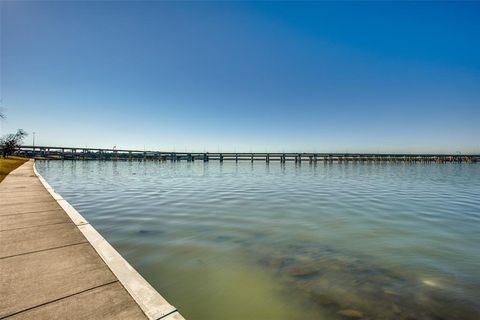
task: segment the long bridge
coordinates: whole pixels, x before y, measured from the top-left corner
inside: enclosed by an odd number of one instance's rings
[[[274,161],[282,163],[291,162],[299,163],[306,162],[310,163],[325,162],[429,162],[444,163],[446,162],[471,163],[480,161],[480,154],[422,154],[378,153],[283,153],[274,152],[254,153],[218,152],[214,153],[204,152],[180,152],[154,151],[119,149],[75,147],[37,146],[30,146],[26,145],[21,147],[17,150],[17,154],[32,158],[67,160],[137,160],[144,161],[148,160],[163,161],[200,161],[207,162],[213,160],[222,161],[263,161],[267,163]]]

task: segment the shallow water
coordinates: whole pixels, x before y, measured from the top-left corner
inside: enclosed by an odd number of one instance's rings
[[[37,169],[54,188],[90,221],[93,226],[172,304],[189,320],[216,319],[276,319],[335,319],[352,318],[375,319],[480,319],[480,164],[324,164],[312,165],[218,162],[207,163],[62,161],[37,161]]]

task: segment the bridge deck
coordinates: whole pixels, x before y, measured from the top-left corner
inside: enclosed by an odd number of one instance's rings
[[[159,319],[178,320],[183,319],[176,309],[163,299],[73,208],[36,175],[33,166],[33,161],[29,161],[8,175],[0,185],[0,319],[50,319],[54,318],[85,319]]]
[[[200,161],[219,160],[220,162],[227,161],[252,161],[277,162],[284,163],[292,161],[299,163],[306,161],[310,163],[325,162],[428,162],[446,163],[453,162],[459,163],[464,162],[469,163],[480,162],[480,154],[432,154],[422,153],[418,154],[384,153],[322,153],[302,152],[298,153],[286,152],[253,152],[248,153],[242,152],[215,152],[211,153],[205,152],[185,152],[147,151],[116,149],[88,148],[43,146],[23,146],[17,150],[17,155],[33,158],[59,160],[135,160],[180,161],[185,160],[189,162],[194,161]]]

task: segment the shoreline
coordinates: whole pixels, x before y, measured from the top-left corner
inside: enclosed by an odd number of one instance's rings
[[[76,304],[78,316],[85,316],[84,312],[95,312],[112,317],[120,312],[125,312],[138,319],[141,314],[148,319],[184,320],[175,307],[171,305],[118,253],[88,222],[83,216],[49,185],[36,169],[34,160],[30,160],[11,172],[1,184],[3,210],[0,213],[3,227],[0,233],[2,238],[1,257],[2,269],[14,268],[0,284],[3,292],[9,292],[5,301],[0,306],[0,317],[19,316],[47,317],[70,312],[71,304]],[[36,282],[35,289],[31,288],[30,297],[19,299],[18,295]],[[110,301],[112,293],[123,302],[115,307],[114,302]],[[52,276],[48,271],[60,268]],[[35,275],[37,268],[46,272]],[[85,303],[77,305],[79,300]],[[37,285],[39,280],[44,285]],[[30,277],[35,276],[35,282]]]

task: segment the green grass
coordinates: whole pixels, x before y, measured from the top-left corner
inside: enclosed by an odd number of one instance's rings
[[[6,158],[0,158],[0,182],[12,171],[21,165],[25,163],[29,159],[18,157],[10,157]]]

